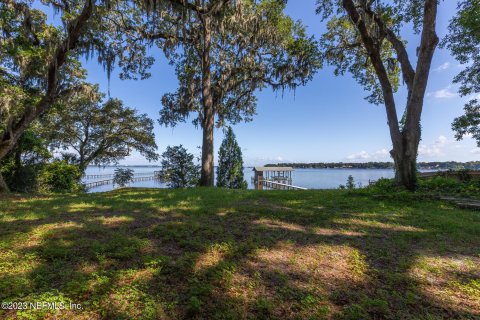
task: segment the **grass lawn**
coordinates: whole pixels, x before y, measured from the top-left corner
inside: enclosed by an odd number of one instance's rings
[[[480,212],[458,209],[445,202],[422,199],[413,195],[395,195],[387,197],[373,197],[361,191],[235,191],[202,188],[186,190],[125,189],[99,194],[34,197],[13,195],[0,197],[0,301],[81,304],[82,310],[56,309],[0,310],[0,319],[18,318],[37,319],[49,318],[88,319],[366,319],[480,319]]]

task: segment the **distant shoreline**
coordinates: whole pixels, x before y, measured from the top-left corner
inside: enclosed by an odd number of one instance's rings
[[[322,162],[318,163],[288,163],[266,164],[265,166],[279,167],[284,166],[300,169],[394,169],[393,162],[375,162],[353,163],[334,162],[330,163],[325,163]],[[471,170],[480,170],[480,161],[461,162],[450,161],[446,162],[421,162],[417,163],[417,170],[460,170],[464,169]]]
[[[317,162],[315,163],[286,163],[266,164],[265,166],[277,167],[284,166],[292,167],[298,169],[394,169],[393,162],[366,162],[358,163],[336,162]],[[444,162],[417,162],[417,170],[460,170],[464,169],[471,170],[480,170],[480,161],[459,162],[451,161]],[[161,165],[115,165],[99,166],[91,165],[90,168],[106,168],[129,167],[133,168],[137,167],[148,168],[161,168]],[[256,166],[245,166],[245,168],[253,168]]]

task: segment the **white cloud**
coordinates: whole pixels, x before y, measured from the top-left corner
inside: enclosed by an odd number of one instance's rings
[[[275,159],[278,161],[283,161],[283,157],[279,156]]]
[[[375,155],[380,157],[384,156],[388,156],[389,154],[388,150],[384,148],[384,149],[379,150],[375,152]]]
[[[347,157],[348,160],[362,160],[369,159],[371,157],[369,153],[365,151],[361,151],[361,152],[353,154],[352,154],[348,156]]]
[[[433,71],[438,72],[446,70],[450,68],[451,67],[451,63],[450,62],[446,62],[444,63],[438,67],[433,70]]]
[[[428,96],[433,96],[434,98],[441,99],[449,99],[453,98],[457,96],[454,92],[450,91],[450,88],[448,87],[428,94]]]
[[[475,148],[471,150],[470,149],[470,153],[475,154],[480,154],[480,148]]]
[[[437,156],[441,156],[445,155],[444,152],[444,148],[449,144],[453,142],[453,141],[442,135],[440,135],[434,142],[434,143],[428,145],[424,144],[419,145],[418,153],[419,155],[429,157]]]
[[[450,142],[450,140],[446,137],[442,135],[440,135],[435,142],[435,144],[442,145],[444,145]]]
[[[387,160],[390,158],[390,154],[388,150],[385,148],[378,150],[373,153],[371,153],[364,151],[352,154],[346,157],[347,160]]]

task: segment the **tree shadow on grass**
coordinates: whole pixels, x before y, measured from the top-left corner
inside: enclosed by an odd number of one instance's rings
[[[171,191],[167,190],[127,190],[98,195],[18,201],[0,224],[2,244],[1,300],[19,301],[71,301],[82,304],[84,311],[59,311],[57,315],[74,318],[148,319],[179,318],[218,319],[298,319],[319,318],[382,319],[477,318],[480,298],[475,285],[479,279],[479,241],[480,222],[473,212],[452,209],[441,204],[394,198],[377,201],[363,195],[322,192],[237,192],[207,189]],[[28,310],[30,315],[42,318],[49,311]],[[5,316],[17,316],[13,311],[3,311]]]

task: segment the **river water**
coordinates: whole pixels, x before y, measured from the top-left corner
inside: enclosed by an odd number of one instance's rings
[[[389,169],[295,169],[292,174],[292,184],[298,186],[310,189],[334,189],[338,188],[340,184],[345,184],[349,175],[352,175],[357,185],[362,186],[368,185],[369,181],[381,178],[392,178],[394,174],[393,170]],[[105,175],[112,174],[117,167],[88,167],[86,171],[86,175]],[[151,180],[131,183],[130,187],[164,188],[167,186],[159,181]],[[160,169],[157,167],[147,167],[128,167],[134,170],[136,176],[153,176],[153,172]],[[254,185],[252,184],[253,168],[247,166],[244,170],[244,176],[248,184],[249,189],[253,189]],[[89,192],[97,192],[110,191],[115,187],[111,184],[108,184],[90,189]],[[83,181],[88,183],[100,180],[111,179],[111,177],[98,177],[100,178],[84,179]]]

